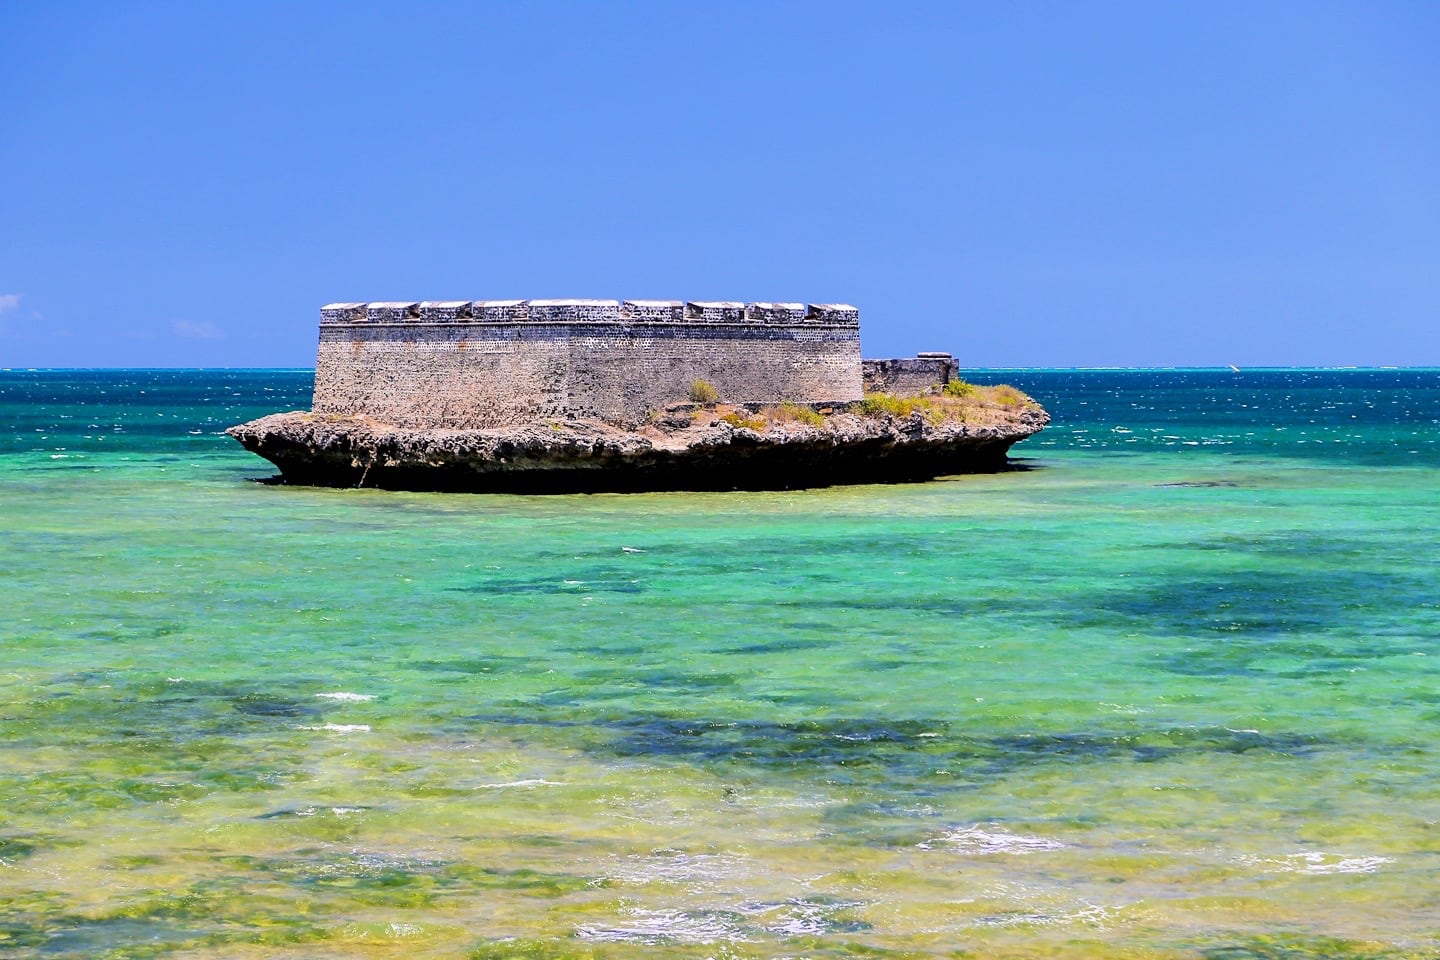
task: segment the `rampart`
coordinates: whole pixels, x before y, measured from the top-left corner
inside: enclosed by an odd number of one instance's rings
[[[858,310],[850,305],[719,301],[599,300],[483,300],[328,304],[322,308],[313,410],[319,413],[358,414],[406,427],[470,429],[575,417],[635,421],[671,403],[687,400],[694,380],[710,382],[722,400],[735,403],[840,403],[860,399],[862,388]]]

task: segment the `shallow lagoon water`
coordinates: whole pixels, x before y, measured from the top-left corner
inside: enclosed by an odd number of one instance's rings
[[[272,471],[217,432],[234,421],[309,404],[307,371],[0,372],[0,955],[19,958],[516,957],[1434,957],[1440,945],[1440,379],[1436,371],[975,371],[972,380],[1013,382],[1046,403],[1057,424],[1013,451],[1031,470],[923,484],[769,493],[512,497],[299,489],[248,482]]]

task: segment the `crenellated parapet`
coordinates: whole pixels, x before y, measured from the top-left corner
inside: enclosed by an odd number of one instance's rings
[[[363,321],[367,320],[367,303],[344,302],[327,304],[321,308],[321,323],[350,323]]]
[[[682,321],[685,317],[685,303],[677,300],[627,300],[622,303],[622,315],[633,321],[672,323]]]
[[[474,320],[484,322],[509,322],[529,319],[528,300],[484,300],[471,302],[471,312]]]
[[[419,319],[423,322],[454,322],[472,319],[472,301],[423,301],[418,306]]]
[[[806,322],[826,323],[840,325],[859,326],[859,309],[847,304],[809,304]]]
[[[527,301],[529,320],[533,322],[611,322],[620,320],[620,301],[603,299],[539,299]]]
[[[522,300],[345,302],[328,304],[321,308],[321,324],[498,323],[661,323],[794,325],[801,324],[859,326],[859,309],[846,304],[815,304],[779,302],[573,299]]]
[[[685,319],[713,323],[718,322],[737,323],[745,321],[745,306],[744,302],[724,301],[686,302]]]
[[[767,323],[796,323],[805,322],[809,315],[807,305],[801,303],[757,302],[746,305],[746,318],[752,321]]]
[[[391,323],[415,320],[420,320],[419,303],[415,302],[405,302],[392,301],[369,303],[366,308],[366,321],[373,323]]]

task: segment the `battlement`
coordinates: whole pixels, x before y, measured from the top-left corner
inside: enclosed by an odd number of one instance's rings
[[[575,299],[518,300],[345,302],[328,304],[321,308],[321,324],[492,323],[594,323],[803,324],[859,326],[859,309],[846,304],[813,304],[782,302]]]
[[[418,320],[420,315],[418,302],[392,302],[375,302],[367,305],[365,321],[375,323],[390,323],[411,320]]]

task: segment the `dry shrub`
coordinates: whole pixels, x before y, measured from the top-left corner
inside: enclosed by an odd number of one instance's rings
[[[1009,385],[1004,384],[993,387],[992,394],[995,402],[1002,406],[1011,407],[1023,405],[1028,402],[1029,398],[1017,389]]]
[[[763,416],[748,417],[739,412],[733,411],[722,415],[718,419],[729,424],[733,427],[740,428],[746,428],[760,432],[766,428],[767,422]]]
[[[1033,400],[1010,385],[982,386],[956,380],[949,383],[937,394],[915,397],[901,397],[881,393],[867,394],[864,399],[851,407],[852,412],[872,417],[908,418],[918,411],[933,424],[949,421],[985,426],[999,424],[1010,420],[1019,409],[1033,405]]]
[[[697,379],[691,382],[689,390],[689,397],[692,402],[708,405],[716,403],[719,399],[718,390],[708,381],[701,379]]]
[[[782,423],[799,423],[813,427],[819,427],[824,424],[825,418],[812,408],[787,402],[778,406],[766,408],[763,412],[771,422]]]

